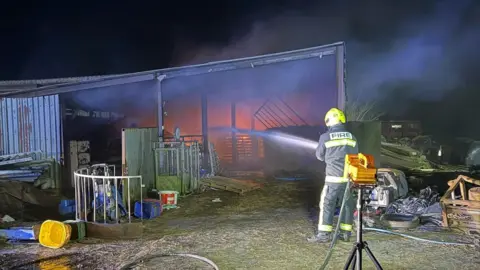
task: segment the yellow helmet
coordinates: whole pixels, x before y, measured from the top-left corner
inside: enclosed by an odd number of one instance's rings
[[[327,126],[332,126],[340,123],[344,124],[346,121],[345,113],[337,108],[332,108],[326,113],[325,118],[325,122]]]

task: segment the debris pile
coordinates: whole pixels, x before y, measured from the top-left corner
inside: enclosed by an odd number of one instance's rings
[[[412,196],[403,199],[399,199],[389,205],[386,209],[386,214],[400,214],[419,215],[427,213],[428,209],[434,204],[439,202],[440,196],[438,192],[434,191],[429,187],[421,190],[418,197]]]
[[[418,196],[410,196],[406,198],[397,200],[389,205],[385,210],[385,214],[391,216],[397,215],[400,216],[404,216],[419,217],[421,224],[432,223],[433,225],[440,226],[442,225],[441,216],[442,211],[439,203],[440,199],[439,193],[433,190],[429,187],[426,188],[421,190]]]
[[[46,215],[49,216],[53,216],[57,213],[58,203],[56,198],[48,195],[46,192],[34,187],[30,184],[16,181],[0,181],[0,214],[8,215],[16,219],[25,220],[37,220],[42,218]]]
[[[35,187],[38,187],[42,189],[46,189],[55,187],[56,181],[56,162],[52,159],[44,159],[41,152],[26,152],[10,155],[4,155],[0,156],[0,181],[16,181],[29,183],[33,183]]]
[[[474,143],[463,143],[469,146],[470,151],[468,155],[465,146],[460,147],[456,145],[441,145],[433,141],[431,137],[422,135],[412,138],[400,138],[394,142],[382,140],[381,145],[381,160],[382,166],[394,168],[402,170],[406,172],[411,171],[432,172],[436,171],[463,172],[469,171],[472,166],[468,164],[470,153],[476,149]],[[458,154],[465,152],[465,154]]]
[[[381,147],[381,151],[382,165],[385,167],[391,167],[402,170],[429,169],[433,169],[434,167],[430,161],[418,150],[406,145],[397,144],[382,142]]]

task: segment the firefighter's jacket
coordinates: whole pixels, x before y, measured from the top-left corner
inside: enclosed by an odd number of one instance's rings
[[[345,155],[350,154],[358,154],[358,145],[355,136],[349,132],[348,132],[343,124],[340,124],[330,127],[328,131],[320,136],[318,145],[316,151],[316,156],[320,161],[324,161],[326,165],[326,176],[325,183],[343,183],[349,180],[344,178]]]

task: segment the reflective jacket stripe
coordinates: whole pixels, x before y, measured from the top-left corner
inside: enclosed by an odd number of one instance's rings
[[[325,178],[325,182],[332,183],[344,183],[348,182],[348,179],[343,177],[330,176],[326,176]]]
[[[336,140],[332,140],[325,142],[325,147],[328,148],[340,146],[348,146],[355,147],[356,145],[356,141],[351,139],[338,139]]]

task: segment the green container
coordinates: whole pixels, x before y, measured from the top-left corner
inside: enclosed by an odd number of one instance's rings
[[[70,240],[78,240],[76,241],[82,240],[85,238],[86,234],[86,223],[84,222],[70,221],[66,221],[63,223],[69,224],[72,228],[72,230]]]

